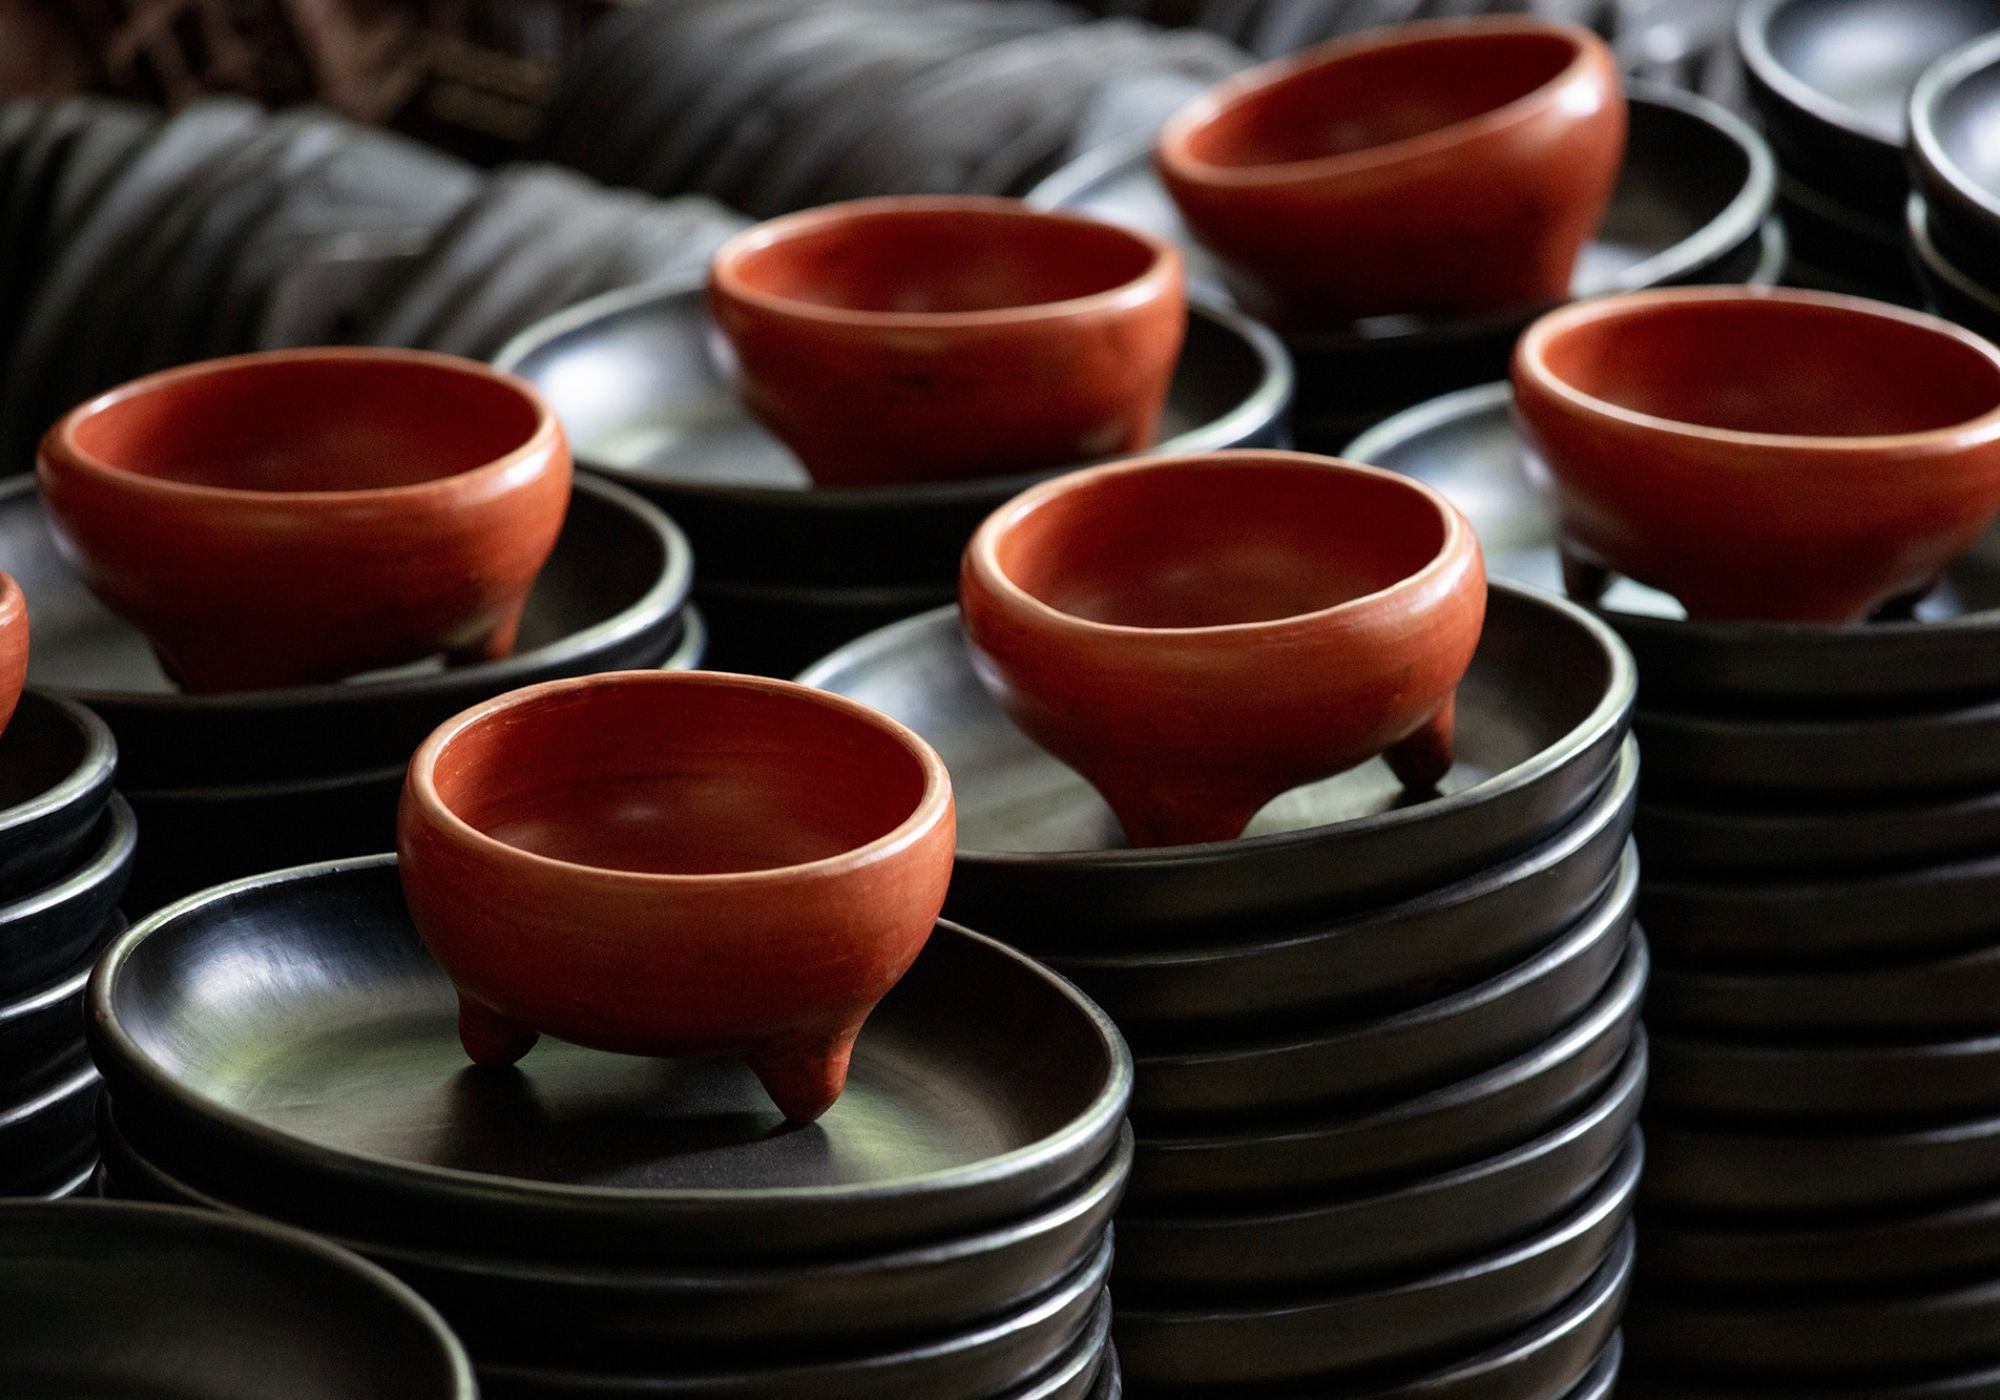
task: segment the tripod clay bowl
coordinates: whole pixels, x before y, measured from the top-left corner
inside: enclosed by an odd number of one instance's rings
[[[752,414],[790,447],[820,486],[859,486],[1009,475],[1143,450],[1152,444],[1187,325],[1184,273],[1180,253],[1159,239],[1081,217],[1039,212],[1005,199],[898,197],[840,203],[758,224],[725,244],[713,259],[709,309],[737,355],[740,393]]]
[[[967,547],[959,585],[963,624],[980,678],[1020,730],[1087,777],[1113,810],[1134,847],[1232,840],[1274,796],[1383,754],[1408,789],[1430,790],[1452,765],[1454,692],[1473,655],[1483,623],[1486,590],[1481,552],[1469,524],[1441,496],[1411,479],[1343,461],[1290,452],[1228,451],[1203,456],[1150,458],[1068,474],[1025,492],[986,520]]]
[[[1628,114],[1613,60],[1604,43],[1584,29],[1519,17],[1394,25],[1252,70],[1198,97],[1164,128],[1155,156],[1162,181],[1195,236],[1246,279],[1251,310],[1290,330],[1322,329],[1385,313],[1467,315],[1555,304],[1567,299],[1575,260],[1605,213],[1622,159]]]
[[[2000,348],[1938,318],[1854,297],[1748,288],[1689,288],[1608,297],[1558,310],[1535,323],[1518,342],[1512,372],[1517,417],[1553,488],[1566,584],[1572,596],[1594,603],[1614,571],[1677,596],[1690,619],[1839,623],[1863,619],[1886,607],[1905,613],[2000,510]]]
[[[921,951],[941,910],[955,845],[955,808],[943,761],[911,731],[858,703],[791,683],[715,672],[614,672],[520,689],[463,712],[428,737],[410,764],[399,817],[398,848],[405,897],[424,942],[459,992],[461,1043],[478,1065],[509,1065],[527,1053],[541,1032],[594,1049],[641,1055],[730,1055],[745,1059],[789,1121],[812,1122],[839,1097],[860,1025]]]
[[[4,732],[14,713],[25,685],[29,651],[29,616],[24,595],[17,582],[8,574],[0,573],[0,732]]]
[[[570,494],[570,456],[555,417],[528,384],[476,362],[428,353],[378,349],[309,349],[211,360],[142,378],[85,403],[61,419],[44,437],[37,467],[40,491],[65,554],[100,601],[146,634],[168,675],[190,693],[229,692],[328,682],[444,652],[448,660],[496,660],[509,655],[527,596],[558,535]]]

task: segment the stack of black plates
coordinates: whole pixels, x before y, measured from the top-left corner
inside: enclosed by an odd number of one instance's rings
[[[1988,536],[1910,620],[1834,627],[1688,623],[1665,597],[1621,581],[1603,611],[1637,656],[1642,684],[1634,725],[1647,759],[1637,830],[1647,861],[1639,908],[1660,963],[1646,1009],[1654,1054],[1640,1278],[1628,1335],[1656,1395],[1985,1395],[2000,1343],[2000,1061],[2000,861],[2000,536]],[[1351,455],[1424,478],[1461,501],[1497,541],[1495,571],[1554,574],[1548,526],[1526,481],[1504,386],[1491,386],[1405,415],[1353,444]]]
[[[503,351],[497,363],[531,380],[559,414],[580,465],[606,475],[665,508],[687,529],[702,565],[694,596],[714,630],[716,665],[785,676],[834,647],[879,626],[952,600],[964,543],[985,516],[1036,478],[1016,477],[868,488],[815,489],[795,458],[746,414],[730,385],[699,283],[618,293],[575,308],[529,331]],[[1292,374],[1283,348],[1266,329],[1216,305],[1191,306],[1188,334],[1162,422],[1160,450],[1186,452],[1281,444]]]
[[[105,1077],[103,1185],[112,1193],[268,1216],[328,1235],[400,1276],[439,1309],[467,1342],[488,1400],[635,1396],[1078,1400],[1117,1393],[1108,1353],[1110,1221],[1131,1167],[1131,1058],[1108,1019],[1066,983],[1004,946],[945,922],[860,1034],[844,1096],[817,1124],[787,1127],[743,1066],[608,1055],[546,1040],[514,1069],[476,1070],[457,1043],[455,992],[417,940],[390,856],[293,870],[217,889],[136,927],[107,952],[90,987],[91,1043]]]
[[[1630,131],[1625,161],[1603,225],[1577,264],[1572,290],[1577,297],[1670,284],[1777,281],[1785,261],[1785,235],[1772,216],[1776,165],[1761,140],[1742,121],[1706,99],[1664,89],[1638,88],[1630,94]],[[1427,321],[1409,317],[1378,317],[1338,331],[1289,338],[1299,377],[1293,435],[1300,447],[1332,451],[1367,424],[1424,398],[1504,374],[1514,340],[1536,313],[1532,308],[1518,314],[1466,322]],[[1030,203],[1087,214],[1168,237],[1187,249],[1192,282],[1223,294],[1224,275],[1196,244],[1154,172],[1150,135],[1088,153],[1031,192]]]
[[[2000,336],[2000,153],[1993,136],[2000,128],[2000,33],[1958,48],[1927,70],[1917,84],[1910,111],[1910,153],[1917,186],[1906,207],[1907,229],[1916,267],[1931,306],[1947,317],[1989,337]]]
[[[1135,1388],[1233,1395],[1276,1384],[1350,1396],[1560,1397],[1606,1372],[1631,1261],[1625,1221],[1641,1163],[1635,1123],[1646,1067],[1636,1022],[1648,953],[1632,921],[1638,870],[1628,842],[1637,760],[1624,738],[1633,682],[1631,661],[1610,631],[1570,605],[1502,585],[1493,591],[1479,651],[1458,694],[1458,761],[1436,797],[1409,803],[1380,761],[1278,798],[1235,842],[1122,850],[1114,819],[1087,783],[1014,730],[974,675],[954,609],[910,619],[842,649],[801,678],[894,714],[934,743],[954,775],[960,848],[947,909],[1049,962],[1102,1004],[1134,1045],[1136,1152],[1130,1197],[1119,1218],[1116,1338]]]
[[[516,653],[504,661],[447,669],[432,662],[330,685],[207,696],[183,696],[164,679],[143,636],[104,610],[60,557],[31,477],[0,484],[0,555],[31,601],[34,628],[29,677],[51,696],[81,702],[103,718],[117,738],[122,790],[147,833],[127,907],[139,912],[223,879],[318,859],[393,848],[395,809],[408,756],[435,725],[478,700],[534,682],[601,670],[697,664],[704,644],[704,627],[687,600],[693,561],[686,540],[658,510],[609,484],[579,479],[560,538],[529,602]]]
[[[476,1391],[464,1350],[431,1308],[382,1270],[295,1231],[159,1207],[98,1202],[0,1205],[0,1312],[11,1324],[0,1332],[0,1393],[21,1397],[171,1396],[176,1400],[238,1400],[282,1396],[290,1400],[475,1400]]]
[[[101,946],[124,927],[116,910],[132,868],[137,833],[131,809],[112,790],[118,750],[104,722],[73,703],[33,690],[25,693],[0,738],[0,1196],[62,1196],[80,1189],[96,1158],[89,1124],[98,1079],[83,1045],[83,995],[86,978]]]
[[[2000,4],[1993,0],[1749,0],[1738,13],[1737,40],[1751,100],[1782,168],[1779,203],[1793,247],[1788,280],[1798,285],[1859,294],[1910,305],[1920,304],[1905,245],[1907,105],[1920,74],[1936,59],[1970,38],[2000,28]]]
[[[1137,19],[1094,21],[1067,5],[1038,0],[996,5],[983,0],[777,0],[657,0],[600,20],[551,105],[538,152],[602,180],[667,195],[699,191],[761,218],[847,198],[900,193],[1020,194],[1091,139],[1126,129],[1155,129],[1183,100],[1250,62],[1249,56],[1207,33],[1164,31]]]

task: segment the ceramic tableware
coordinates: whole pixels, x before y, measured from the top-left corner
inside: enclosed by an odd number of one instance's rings
[[[2000,348],[1937,319],[1864,300],[1793,291],[1712,288],[1665,290],[1608,298],[1550,313],[1524,333],[1514,356],[1515,407],[1552,485],[1570,592],[1594,602],[1612,570],[1670,592],[1695,620],[1858,621],[1883,605],[1927,592],[2000,509]]]
[[[1580,28],[1521,18],[1398,25],[1341,40],[1226,81],[1175,116],[1159,137],[1158,165],[1166,187],[1195,235],[1257,288],[1252,305],[1288,328],[1336,325],[1375,315],[1497,312],[1559,301],[1567,294],[1576,258],[1605,211],[1623,152],[1627,114],[1614,63],[1602,41]]]
[[[1226,453],[1197,458],[1151,458],[1073,473],[1028,491],[991,516],[969,543],[960,586],[961,613],[977,670],[1021,730],[1091,779],[1135,847],[1229,841],[1274,797],[1382,755],[1409,791],[1432,791],[1453,765],[1453,695],[1478,643],[1486,590],[1477,541],[1459,513],[1428,489],[1384,472],[1300,454]]]
[[[1909,110],[1909,156],[1918,196],[1926,210],[1919,238],[1912,238],[1921,259],[1920,270],[1935,271],[1937,263],[1966,270],[1959,276],[1986,300],[2000,268],[2000,167],[1995,166],[1988,134],[2000,109],[2000,41],[1989,33],[1957,48],[1925,70],[1912,93]],[[1981,3],[1973,8],[1993,13],[1981,30],[2000,30],[2000,8]]]
[[[85,707],[36,691],[24,692],[7,733],[0,736],[0,899],[20,898],[46,885],[76,859],[89,839],[110,795],[118,760],[118,749],[106,724]]]
[[[0,1101],[0,1197],[42,1197],[68,1184],[94,1157],[91,1121],[100,1079],[89,1065],[70,1058],[25,1086],[10,1089]]]
[[[1938,237],[1942,224],[1922,194],[1912,194],[1906,212],[1907,241],[1929,304],[1943,317],[1989,338],[2000,334],[2000,295],[1953,261]]]
[[[1992,1400],[2000,1395],[2000,1367],[1982,1366],[1969,1371],[1905,1382],[1878,1380],[1845,1385],[1825,1376],[1791,1386],[1771,1377],[1734,1377],[1690,1376],[1655,1364],[1633,1367],[1618,1393],[1636,1400],[1772,1400],[1778,1396],[1788,1400],[1930,1400]]]
[[[2000,836],[2000,791],[1988,789],[1966,797],[1948,796],[1929,802],[1820,801],[1806,804],[1744,806],[1680,795],[1641,802],[1636,821],[1636,838],[1652,863],[1649,869],[1668,879],[1800,882],[1885,875],[1975,859],[1992,851]]]
[[[1830,947],[1825,965],[1800,968],[1692,964],[1657,969],[1648,993],[1648,1015],[1653,1024],[1721,1034],[1784,1034],[1806,1041],[1880,1033],[1885,1039],[1943,1038],[1953,1032],[1980,1033],[1994,1027],[2000,999],[2000,943],[1985,941],[1965,948],[1950,943],[1941,951],[1883,949],[1894,961],[1871,960],[1855,966]]]
[[[512,652],[526,599],[554,544],[569,497],[569,458],[556,419],[525,384],[471,362],[407,351],[330,349],[276,352],[205,362],[132,382],[74,409],[45,436],[36,473],[51,519],[92,592],[147,633],[167,672],[193,693],[213,693],[325,682],[443,652],[463,660],[497,660]]]
[[[30,620],[25,599],[18,583],[9,575],[0,572],[0,735],[4,731],[18,704],[26,679],[28,663]]]
[[[1857,1122],[1936,1122],[2000,1111],[2000,1037],[1991,1028],[1958,1036],[1879,1044],[1847,1039],[1821,1044],[1652,1027],[1653,1072],[1648,1107],[1711,1121],[1736,1121],[1800,1128]]]
[[[34,1325],[8,1328],[0,1345],[0,1382],[25,1394],[159,1393],[208,1400],[282,1394],[302,1400],[472,1400],[477,1391],[463,1350],[431,1308],[380,1270],[298,1231],[164,1207],[96,1202],[0,1205],[0,1305],[11,1318],[34,1318]]]
[[[90,1037],[120,1112],[167,1123],[178,1152],[228,1170],[238,1205],[341,1232],[361,1219],[413,1246],[489,1251],[497,1238],[519,1257],[745,1264],[875,1252],[1003,1224],[1072,1192],[1114,1148],[1131,1088],[1130,1056],[1108,1020],[1063,981],[996,942],[941,924],[858,1039],[845,1094],[816,1125],[788,1133],[757,1082],[738,1064],[613,1056],[548,1041],[507,1074],[470,1067],[456,1034],[457,993],[417,937],[392,859],[379,857],[257,877],[193,898],[144,922],[105,953],[90,991]],[[228,1072],[249,1053],[265,1068],[252,1080]],[[1023,1059],[1019,1027],[1036,1026],[1034,1056]]]
[[[401,875],[417,928],[460,991],[460,1036],[473,1062],[491,1067],[516,1062],[543,1032],[594,1048],[649,1055],[742,1055],[790,1121],[812,1122],[838,1098],[861,1023],[919,954],[943,903],[955,833],[949,778],[937,754],[903,726],[857,704],[785,682],[701,672],[620,672],[513,691],[446,722],[414,755],[397,828]]]
[[[89,952],[104,941],[104,925],[114,912],[131,876],[137,844],[137,826],[132,810],[115,794],[96,822],[84,853],[49,883],[0,905],[0,1003],[32,995],[71,968],[81,969]]]
[[[1160,241],[1087,219],[1037,212],[1011,200],[899,197],[834,205],[757,225],[719,248],[710,272],[709,308],[733,349],[746,405],[801,458],[816,482],[833,486],[1005,475],[1145,449],[1152,444],[1187,320],[1180,254]]]

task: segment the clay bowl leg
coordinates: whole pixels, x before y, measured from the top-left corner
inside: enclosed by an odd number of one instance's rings
[[[1426,721],[1408,736],[1387,750],[1384,757],[1392,771],[1408,791],[1420,793],[1432,791],[1453,766],[1455,745],[1455,690]]]
[[[761,1050],[747,1057],[748,1063],[771,1099],[789,1122],[803,1124],[814,1122],[832,1106],[844,1089],[854,1042],[858,1032],[857,1028],[842,1032],[830,1040],[823,1036],[792,1041]]]
[[[539,1038],[538,1034],[461,993],[459,997],[458,1027],[461,1043],[469,1058],[478,1066],[502,1067],[514,1064],[531,1050]]]
[[[470,665],[503,660],[511,656],[514,650],[527,599],[525,592],[521,598],[504,610],[490,631],[478,639],[461,646],[447,649],[445,659],[448,666]]]
[[[1594,605],[1602,599],[1612,580],[1612,573],[1608,568],[1575,552],[1565,544],[1560,550],[1561,573],[1565,592],[1574,601],[1587,606]]]
[[[1914,621],[1917,608],[1926,597],[1936,589],[1941,579],[1932,579],[1924,585],[1884,602],[1872,616],[1871,621]]]

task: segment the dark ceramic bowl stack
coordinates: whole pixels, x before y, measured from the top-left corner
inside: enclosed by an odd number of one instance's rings
[[[495,361],[535,384],[563,421],[579,466],[608,477],[661,507],[686,529],[702,566],[693,594],[716,639],[712,662],[726,668],[786,676],[841,644],[887,623],[953,600],[962,549],[981,519],[1040,476],[1032,475],[881,487],[815,488],[794,456],[752,419],[737,399],[722,337],[711,323],[699,282],[619,292],[572,309],[522,334]],[[1159,451],[1192,452],[1251,446],[1283,446],[1292,370],[1282,346],[1268,330],[1215,303],[1196,303],[1160,430]]]
[[[944,922],[861,1032],[844,1096],[816,1124],[787,1127],[743,1065],[605,1054],[545,1040],[514,1068],[475,1069],[458,1044],[455,991],[417,939],[391,856],[286,871],[215,890],[138,925],[103,957],[89,989],[91,1046],[108,1084],[99,1117],[107,1192],[301,1225],[376,1262],[425,1296],[466,1340],[486,1398],[660,1396],[1085,1400],[1119,1393],[1108,1344],[1111,1220],[1132,1163],[1130,1054],[1107,1018],[1066,983],[1004,946]]]
[[[1208,33],[1167,31],[1135,19],[1099,20],[1052,0],[820,0],[811,4],[697,0],[662,0],[626,8],[599,21],[554,98],[535,152],[609,183],[667,195],[703,193],[761,219],[838,200],[885,194],[940,193],[1019,195],[1068,158],[1104,139],[1157,127],[1180,103],[1250,62],[1249,56]]]
[[[1905,206],[1911,187],[1905,157],[1910,93],[1927,66],[1960,44],[2000,27],[2000,5],[1991,0],[1748,0],[1738,13],[1737,42],[1751,102],[1781,167],[1779,206],[1791,239],[1790,283],[1825,290],[1849,292],[1908,305],[1922,305],[1905,240]]]
[[[1639,1224],[1643,1245],[1628,1333],[1636,1380],[1625,1393],[1677,1396],[1986,1394],[2000,1318],[1991,1279],[2000,1255],[2000,1004],[1987,980],[1999,966],[2000,698],[2000,533],[1960,560],[1913,620],[1833,626],[1686,622],[1670,599],[1621,581],[1599,611],[1636,655],[1641,685],[1633,725],[1647,763],[1636,828],[1646,861],[1638,908],[1658,961],[1645,1012],[1654,1061],[1644,1120],[1649,1152]],[[1350,446],[1350,455],[1425,479],[1473,513],[1496,575],[1552,581],[1557,570],[1549,523],[1529,483],[1504,384],[1446,397],[1383,425]]]
[[[118,751],[107,725],[80,705],[44,692],[28,690],[0,737],[0,1197],[58,1197],[80,1190],[96,1160],[90,1125],[98,1079],[84,1046],[83,995],[86,978],[100,949],[125,926],[117,910],[133,866],[137,830],[131,808],[113,790]]]
[[[882,630],[824,659],[801,679],[887,711],[924,735],[947,760],[959,806],[959,852],[947,908],[1069,976],[1112,1015],[1135,1049],[1132,1186],[1118,1220],[1115,1333],[1125,1373],[1143,1393],[1244,1394],[1264,1386],[1346,1395],[1562,1396],[1609,1371],[1632,1252],[1624,1223],[1641,1162],[1636,1120],[1647,1055],[1636,1025],[1648,954],[1632,918],[1638,866],[1627,839],[1638,765],[1624,734],[1633,681],[1629,658],[1610,631],[1570,604],[1502,586],[1492,593],[1480,649],[1458,693],[1459,761],[1434,798],[1407,801],[1380,760],[1277,799],[1238,841],[1129,850],[1096,792],[1012,727],[974,674],[955,609],[941,609]]]
[[[1737,117],[1708,100],[1668,89],[1637,86],[1629,91],[1630,132],[1623,166],[1600,231],[1580,257],[1572,284],[1576,297],[1674,284],[1722,282],[1776,283],[1786,263],[1786,231],[1772,215],[1777,169],[1764,142]],[[1405,317],[1372,318],[1339,332],[1324,331],[1287,337],[1298,379],[1291,434],[1300,448],[1331,452],[1369,424],[1423,399],[1503,374],[1516,337],[1543,307],[1456,323]],[[1086,154],[1045,181],[1027,197],[1038,206],[1086,214],[1170,238],[1187,252],[1191,285],[1219,298],[1229,295],[1222,273],[1186,227],[1153,168],[1152,133],[1142,133]]]
[[[1943,315],[1990,338],[2000,335],[2000,171],[1991,154],[1991,133],[2000,121],[2000,34],[1989,34],[1948,54],[1925,72],[1917,85],[1910,107],[1910,160],[1916,186],[1905,208],[1910,249],[1930,305]]]
[[[143,636],[105,610],[61,557],[31,477],[0,484],[0,553],[32,602],[34,634],[30,673],[49,699],[86,705],[116,736],[123,794],[146,832],[126,906],[138,913],[219,881],[309,861],[376,852],[393,847],[396,805],[408,756],[435,725],[477,701],[526,684],[594,671],[699,664],[707,636],[702,619],[687,602],[693,561],[686,540],[662,513],[609,483],[579,480],[556,549],[534,589],[516,652],[504,661],[445,668],[433,661],[331,685],[201,696],[184,695],[167,682]]]

